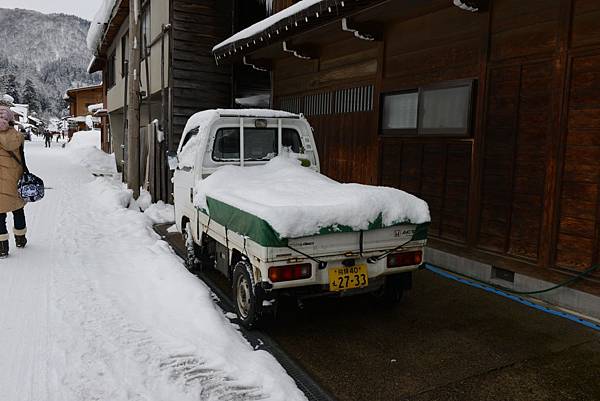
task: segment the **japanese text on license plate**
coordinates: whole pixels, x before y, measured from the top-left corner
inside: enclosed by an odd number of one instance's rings
[[[359,265],[357,266],[333,268],[329,270],[329,287],[330,291],[342,291],[355,288],[359,288],[368,286],[368,270],[366,265]]]

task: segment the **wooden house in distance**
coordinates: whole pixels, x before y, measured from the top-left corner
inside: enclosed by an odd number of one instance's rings
[[[432,217],[429,261],[487,281],[522,289],[543,288],[579,274],[600,261],[600,0],[396,0],[345,0],[301,1],[273,0],[277,14],[217,45],[213,51],[218,64],[245,63],[271,71],[273,107],[305,114],[315,130],[323,172],[334,179],[398,187],[428,201]],[[599,316],[598,299],[591,295],[600,295],[600,270],[570,287],[546,294],[549,300]]]
[[[148,189],[155,200],[172,201],[171,175],[167,163],[167,152],[175,151],[187,119],[195,113],[204,109],[233,106],[236,98],[243,99],[269,92],[269,75],[244,65],[227,68],[217,68],[211,51],[214,44],[230,36],[233,31],[252,24],[265,17],[265,7],[258,2],[243,0],[228,1],[210,0],[142,0],[141,16],[142,58],[140,73],[141,91],[140,175],[142,184]],[[102,71],[103,76],[104,106],[108,112],[109,128],[103,140],[106,151],[115,153],[119,170],[123,172],[125,181],[128,161],[127,136],[127,75],[129,55],[129,0],[113,0],[108,2],[104,20],[96,21],[100,27],[92,41],[94,57],[88,69],[90,73]]]
[[[89,107],[101,103],[103,99],[103,85],[96,85],[92,86],[68,89],[63,99],[68,103],[69,109],[69,115],[72,121],[70,124],[69,133],[69,138],[73,132],[84,130],[86,129],[85,116],[93,114],[89,111]]]

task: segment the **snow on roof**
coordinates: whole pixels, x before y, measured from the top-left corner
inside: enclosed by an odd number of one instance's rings
[[[93,113],[99,110],[103,109],[104,106],[103,103],[100,103],[96,104],[88,106],[88,111],[91,113]]]
[[[464,10],[468,11],[475,12],[479,10],[477,7],[470,6],[465,0],[454,0],[453,3],[456,6]]]
[[[270,103],[270,98],[271,98],[269,94],[261,94],[259,95],[249,96],[235,99],[235,103],[243,107],[263,107],[261,108],[269,107]]]
[[[183,148],[179,149],[178,160],[179,167],[188,167],[193,166],[198,146],[202,144],[208,136],[208,127],[220,117],[230,116],[235,117],[273,118],[300,118],[299,115],[283,111],[266,109],[214,109],[198,112],[189,118],[184,129],[182,136],[184,136],[193,129],[199,129],[199,134],[194,136]]]
[[[283,238],[297,238],[318,234],[322,228],[341,226],[347,226],[356,231],[369,229],[370,225],[381,218],[384,227],[405,223],[420,224],[431,221],[427,202],[398,189],[357,184],[342,184],[301,165],[298,160],[288,156],[277,156],[263,166],[242,167],[230,165],[221,167],[208,177],[198,181],[195,186],[195,206],[210,211],[205,197],[215,199],[265,220]]]
[[[262,20],[239,32],[222,42],[218,44],[213,48],[213,52],[217,50],[242,39],[246,39],[266,30],[282,20],[300,12],[324,0],[301,0],[295,4],[263,20]]]
[[[89,28],[87,38],[87,48],[95,55],[97,54],[98,48],[102,39],[106,25],[109,21],[113,10],[118,0],[103,0],[93,19]]]
[[[81,116],[71,117],[67,119],[69,122],[84,123],[86,122],[88,118],[92,118],[92,121],[96,123],[98,123],[100,122],[100,118],[96,117],[94,117],[87,115],[89,116]]]

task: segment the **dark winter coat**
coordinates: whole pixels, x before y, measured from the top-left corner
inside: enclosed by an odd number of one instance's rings
[[[12,157],[9,152],[13,152],[20,161],[21,157],[19,150],[24,141],[23,135],[11,127],[8,130],[0,131],[0,213],[7,213],[24,207],[25,203],[19,196],[17,192],[17,184],[23,173],[22,165]]]

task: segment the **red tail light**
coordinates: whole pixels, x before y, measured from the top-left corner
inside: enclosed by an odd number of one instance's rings
[[[410,252],[407,252],[390,254],[387,258],[387,267],[392,268],[406,266],[418,265],[422,263],[422,251],[414,251]]]
[[[311,264],[295,264],[297,265],[278,266],[274,266],[269,268],[269,279],[273,282],[277,282],[297,280],[303,279],[310,278],[312,273]]]

